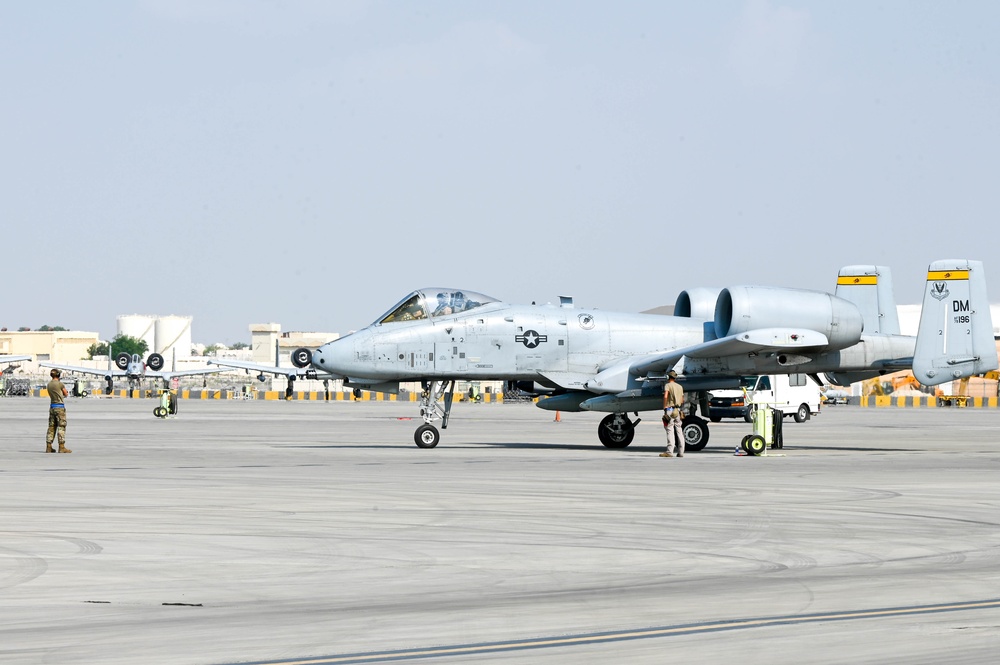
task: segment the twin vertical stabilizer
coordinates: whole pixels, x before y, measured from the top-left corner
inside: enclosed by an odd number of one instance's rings
[[[892,284],[891,273],[888,267],[871,265],[857,265],[843,267],[839,272],[835,295],[853,303],[861,313],[864,323],[864,334],[891,334],[898,335],[900,331]]]
[[[969,260],[940,260],[929,265],[913,363],[913,374],[923,385],[935,385],[997,369],[999,365],[982,262]]]

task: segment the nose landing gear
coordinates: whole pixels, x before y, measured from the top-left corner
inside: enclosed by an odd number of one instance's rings
[[[446,430],[454,395],[455,381],[447,381],[425,382],[420,397],[420,412],[425,424],[419,427],[414,434],[414,441],[419,448],[435,448],[440,440],[440,433],[432,423],[439,419],[442,423],[441,428]],[[443,396],[444,405],[443,407],[437,402]]]

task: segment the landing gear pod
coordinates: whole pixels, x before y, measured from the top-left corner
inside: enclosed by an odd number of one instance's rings
[[[304,348],[297,348],[291,355],[291,361],[294,366],[301,369],[304,368],[309,367],[311,363],[311,350]]]
[[[115,358],[115,363],[119,370],[127,370],[129,365],[130,357],[128,353],[122,352],[117,354]]]
[[[150,369],[154,371],[159,371],[163,369],[165,363],[164,359],[162,355],[158,353],[154,353],[149,356],[147,360],[147,364]]]

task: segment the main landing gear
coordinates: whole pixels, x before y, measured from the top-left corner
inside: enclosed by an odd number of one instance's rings
[[[625,413],[613,413],[604,418],[598,426],[598,436],[601,442],[606,448],[619,449],[627,447],[633,440],[635,432],[635,427],[641,420],[636,412],[636,420],[632,421]],[[698,416],[688,415],[683,418],[682,428],[685,439],[685,449],[691,451],[699,451],[706,447],[709,440],[709,429],[706,421]]]
[[[425,382],[420,397],[420,412],[425,424],[421,426],[415,431],[414,440],[417,446],[421,448],[433,448],[437,446],[440,440],[439,430],[431,423],[437,420],[441,420],[441,428],[446,430],[454,395],[455,381],[445,381]],[[444,406],[442,407],[437,401],[444,395]]]

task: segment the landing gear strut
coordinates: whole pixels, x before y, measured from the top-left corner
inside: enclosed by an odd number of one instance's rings
[[[419,448],[433,448],[437,446],[440,440],[440,434],[438,430],[432,423],[437,420],[441,420],[441,428],[446,430],[454,395],[455,381],[445,381],[425,382],[420,397],[420,412],[425,424],[419,427],[414,434],[414,441]],[[437,403],[443,394],[444,398],[444,407]]]

